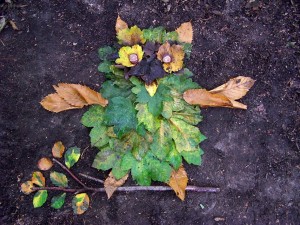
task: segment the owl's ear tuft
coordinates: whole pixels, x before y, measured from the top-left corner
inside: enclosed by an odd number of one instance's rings
[[[176,30],[176,31],[178,34],[178,38],[180,42],[191,43],[192,43],[193,37],[193,30],[192,23],[190,22],[184,22],[186,23],[182,23]]]

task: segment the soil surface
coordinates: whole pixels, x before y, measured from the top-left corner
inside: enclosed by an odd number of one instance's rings
[[[0,171],[1,175],[0,224],[144,224],[300,224],[300,155],[299,130],[300,126],[299,105],[300,82],[299,71],[300,66],[299,47],[299,5],[296,0],[287,1],[203,0],[199,1],[177,0],[125,0],[121,1],[105,0],[41,0],[15,1],[15,7],[1,7],[1,14],[14,21],[20,30],[15,32],[8,24],[0,34]],[[39,103],[42,98],[53,91],[52,85],[62,82],[85,84],[98,91],[104,78],[96,69],[99,62],[97,50],[100,46],[111,45],[116,41],[114,27],[118,12],[129,25],[137,25],[142,28],[161,25],[172,31],[185,21],[192,21],[194,29],[194,44],[191,57],[186,66],[195,73],[194,80],[207,89],[211,89],[238,75],[245,75],[256,79],[255,85],[242,101],[249,106],[247,111],[222,108],[202,109],[204,119],[199,126],[208,139],[200,145],[205,150],[201,167],[185,165],[191,185],[221,187],[221,192],[217,194],[188,193],[185,202],[180,201],[173,192],[159,192],[117,193],[108,201],[104,193],[91,196],[91,208],[83,216],[74,216],[70,205],[71,195],[67,196],[67,204],[60,210],[51,209],[49,200],[44,208],[32,209],[32,195],[27,196],[19,192],[20,184],[30,178],[32,172],[38,169],[35,163],[43,156],[51,156],[51,149],[54,142],[60,140],[68,147],[76,145],[83,149],[89,146],[89,130],[80,124],[80,119],[85,109],[55,114],[44,110]],[[88,147],[82,160],[74,168],[75,173],[81,171],[105,179],[107,173],[99,172],[90,167],[97,150]],[[126,185],[134,185],[133,181],[129,180]],[[27,5],[21,9],[18,4]]]

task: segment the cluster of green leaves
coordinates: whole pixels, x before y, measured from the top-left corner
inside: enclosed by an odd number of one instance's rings
[[[98,67],[100,71],[105,73],[108,80],[104,82],[100,91],[103,96],[109,100],[109,105],[105,108],[98,106],[92,106],[83,116],[81,121],[84,126],[92,128],[90,133],[90,137],[92,146],[97,147],[99,151],[93,163],[93,167],[102,170],[107,170],[112,169],[113,174],[116,179],[120,179],[130,171],[134,180],[141,185],[150,185],[152,180],[157,181],[168,182],[173,167],[176,171],[182,163],[183,159],[190,164],[200,165],[203,152],[198,144],[205,139],[196,126],[202,120],[199,107],[190,105],[185,102],[182,97],[183,92],[189,89],[196,88],[200,86],[191,80],[192,73],[187,69],[184,70],[182,75],[170,75],[159,80],[157,90],[154,96],[150,96],[143,82],[136,77],[132,77],[128,80],[124,79],[124,71],[115,68],[112,64],[104,70],[102,64],[107,63],[108,55],[112,53],[105,48],[100,50],[102,59],[106,60]],[[104,50],[108,53],[103,55]]]

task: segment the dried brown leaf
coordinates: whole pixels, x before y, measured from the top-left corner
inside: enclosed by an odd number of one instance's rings
[[[213,94],[208,91],[204,89],[191,89],[184,92],[183,97],[186,102],[192,105],[199,105],[202,107],[231,107],[233,106],[231,101],[225,96],[221,94]]]
[[[24,194],[28,195],[33,192],[32,188],[34,187],[33,184],[33,182],[31,181],[26,181],[24,184],[23,182],[21,186],[21,190]]]
[[[191,43],[192,43],[193,37],[193,28],[191,22],[185,22],[187,23],[182,23],[176,30],[176,31],[178,34],[178,38],[180,42]]]
[[[127,29],[128,27],[128,25],[125,21],[124,22],[118,14],[118,18],[117,18],[115,27],[117,34],[120,30]]]
[[[59,112],[71,109],[76,109],[81,107],[76,107],[71,105],[68,103],[63,99],[56,93],[52,94],[50,94],[43,99],[40,103],[46,110],[53,112]]]
[[[52,163],[51,159],[44,157],[45,158],[41,158],[38,162],[38,167],[39,169],[44,171],[49,170],[53,165],[53,161]]]
[[[170,180],[168,184],[175,192],[178,197],[183,201],[184,201],[185,197],[185,190],[187,186],[188,180],[187,174],[183,166],[180,166],[180,167],[177,171],[173,170],[171,176]]]
[[[128,178],[128,174],[126,175],[122,178],[118,180],[113,176],[112,172],[110,172],[109,175],[109,177],[105,180],[104,185],[105,190],[107,194],[108,198],[108,200],[117,189],[119,187],[123,185],[127,179]]]
[[[62,158],[63,154],[65,150],[65,147],[61,141],[59,141],[55,143],[52,149],[52,153],[53,157],[58,158]]]
[[[16,24],[16,23],[11,20],[9,20],[10,25],[12,26],[13,30],[17,30],[18,32],[19,29]]]
[[[230,79],[228,82],[214,89],[209,91],[211,93],[215,93],[222,94],[229,98],[231,100],[237,100],[241,98],[246,95],[246,94],[256,81],[249,77],[239,76],[238,77]]]
[[[60,97],[64,99],[67,103],[73,106],[82,108],[83,106],[87,105],[87,103],[86,101],[71,84],[61,83],[59,83],[58,86],[53,85],[54,88]]]

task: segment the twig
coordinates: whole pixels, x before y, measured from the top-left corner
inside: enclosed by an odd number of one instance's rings
[[[70,170],[57,160],[54,158],[53,157],[53,161],[56,163],[63,169],[70,174],[70,176],[82,186],[86,189],[88,189],[88,187],[73,174]]]
[[[90,176],[82,173],[79,173],[79,175],[88,179],[95,181],[99,183],[102,183],[103,185],[104,181],[103,180],[93,177]]]

